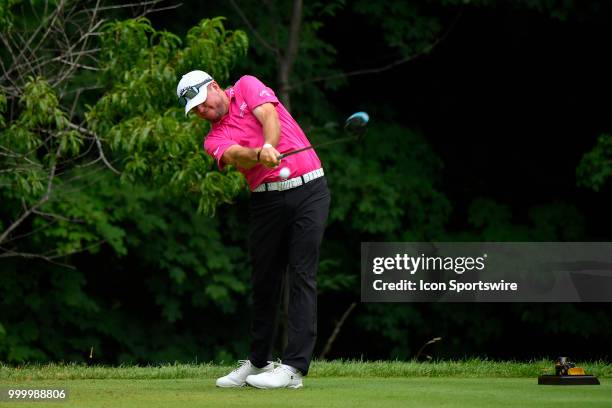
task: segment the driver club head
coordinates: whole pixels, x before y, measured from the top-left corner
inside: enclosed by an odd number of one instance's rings
[[[362,134],[365,130],[365,128],[368,123],[370,119],[370,115],[365,112],[356,112],[349,116],[344,124],[344,129],[348,132],[356,134]]]

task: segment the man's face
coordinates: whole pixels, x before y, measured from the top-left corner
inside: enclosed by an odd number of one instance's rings
[[[218,86],[215,81],[208,86],[208,92],[206,101],[194,107],[192,110],[197,116],[213,123],[218,122],[227,113],[228,109],[227,97],[222,89]]]

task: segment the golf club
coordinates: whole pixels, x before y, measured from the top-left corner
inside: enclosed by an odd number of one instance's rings
[[[306,147],[283,153],[278,156],[278,161],[285,157],[311,149],[325,146],[333,144],[361,138],[365,134],[366,126],[369,120],[369,116],[366,112],[360,111],[349,116],[346,120],[344,126],[344,130],[350,135],[345,137],[338,139],[321,143],[316,145],[311,145]]]

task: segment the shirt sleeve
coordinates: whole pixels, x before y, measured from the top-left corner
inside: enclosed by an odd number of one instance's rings
[[[237,145],[237,142],[229,138],[224,136],[223,132],[219,130],[211,130],[204,140],[204,149],[210,156],[214,158],[217,163],[219,169],[222,170],[224,166],[222,159],[223,154],[230,146]]]
[[[240,80],[240,85],[242,96],[248,107],[251,111],[264,103],[272,103],[276,106],[279,102],[273,90],[265,85],[260,80],[253,76],[245,75]]]

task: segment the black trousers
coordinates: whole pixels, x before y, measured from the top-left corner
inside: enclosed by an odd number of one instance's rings
[[[320,247],[329,210],[330,196],[325,177],[321,177],[296,188],[288,190],[252,193],[250,205],[250,239],[249,248],[253,270],[252,278],[253,302],[251,326],[252,339],[250,360],[256,367],[264,367],[272,357],[272,351],[276,333],[284,272],[288,269],[289,280],[288,343],[283,353],[282,363],[293,366],[307,375],[317,335],[317,295],[316,276]]]

